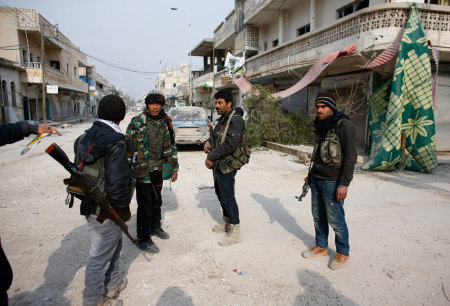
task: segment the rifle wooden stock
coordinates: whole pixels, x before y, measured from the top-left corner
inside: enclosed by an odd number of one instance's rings
[[[112,219],[123,231],[132,242],[137,246],[138,240],[129,233],[127,224],[122,220],[117,212],[110,203],[108,198],[104,196],[100,190],[92,182],[86,173],[77,168],[75,164],[71,162],[63,150],[55,143],[52,143],[45,151],[66,169],[71,175],[71,180],[77,182],[88,196],[92,198],[101,208],[100,214],[97,218],[98,223],[103,223],[106,218]],[[67,178],[64,182],[68,181]]]

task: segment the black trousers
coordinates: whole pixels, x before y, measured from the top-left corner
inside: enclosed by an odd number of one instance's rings
[[[219,170],[214,170],[214,182],[215,192],[221,205],[223,216],[228,217],[230,224],[240,224],[239,215],[239,211],[237,203],[235,197],[235,178],[237,171],[234,171],[230,173],[224,174]]]
[[[161,171],[150,172],[150,177],[151,183],[136,183],[136,197],[138,206],[137,211],[137,238],[144,241],[150,239],[150,230],[161,227],[161,210],[162,202],[161,193],[163,181]]]
[[[1,244],[1,239],[0,241],[0,304],[1,306],[8,305],[8,298],[7,291],[10,287],[12,282],[13,277],[13,273],[11,267],[3,250]]]

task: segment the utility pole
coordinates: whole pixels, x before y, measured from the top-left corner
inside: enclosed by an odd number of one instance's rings
[[[90,108],[90,101],[89,84],[89,68],[87,64],[86,66],[86,74],[87,90],[87,115],[89,118]]]
[[[45,78],[45,57],[44,38],[44,31],[43,26],[45,25],[42,25],[41,30],[41,69],[42,89],[42,95],[43,111],[43,115],[44,125],[45,125],[47,121],[46,110],[46,97]]]

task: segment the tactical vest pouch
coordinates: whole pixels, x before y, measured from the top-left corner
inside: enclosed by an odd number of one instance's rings
[[[249,162],[250,156],[251,155],[245,154],[244,155],[240,147],[238,147],[238,149],[232,154],[227,156],[223,159],[219,161],[220,168],[222,173],[225,174],[239,169],[243,166]]]
[[[137,155],[133,158],[130,166],[130,170],[131,176],[137,179],[141,179],[145,178],[148,174],[148,166],[143,152],[140,149],[138,152],[137,150]]]
[[[223,174],[229,173],[239,169],[243,166],[249,162],[250,156],[250,152],[247,148],[245,141],[245,136],[243,136],[242,141],[239,145],[237,149],[230,155],[228,155],[222,159],[218,161],[220,169]],[[224,143],[227,131],[232,118],[240,115],[235,115],[235,111],[233,110],[224,128],[221,132],[221,139],[220,144]]]
[[[319,152],[321,161],[325,164],[342,164],[342,152],[341,143],[338,135],[336,134],[335,129],[331,129],[327,134],[324,140],[320,143]],[[317,149],[318,143],[317,145],[318,139],[316,139],[316,144],[314,147],[313,156],[315,156]],[[342,121],[339,121],[338,123],[338,124]]]

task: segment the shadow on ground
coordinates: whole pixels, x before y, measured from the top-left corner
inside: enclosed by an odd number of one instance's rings
[[[263,195],[256,193],[252,193],[251,195],[253,199],[260,203],[262,207],[268,215],[271,224],[272,223],[277,222],[288,232],[299,239],[303,241],[304,244],[311,247],[314,245],[315,241],[314,237],[304,231],[297,223],[295,219],[285,207],[281,204],[279,199],[275,198],[269,198]]]
[[[159,306],[169,306],[176,305],[193,306],[194,304],[191,297],[187,296],[181,288],[175,287],[169,287],[164,291],[162,295],[159,299],[156,305]]]
[[[315,272],[307,270],[301,270],[297,272],[297,276],[302,289],[300,294],[296,296],[294,305],[344,305],[359,305],[350,299],[339,293],[334,289],[331,284],[327,279]]]
[[[44,282],[37,288],[33,291],[21,292],[13,296],[10,292],[9,305],[71,305],[71,303],[65,296],[66,291],[80,268],[84,276],[84,268],[88,258],[90,246],[90,228],[87,224],[77,227],[64,236],[58,249],[49,257],[47,267],[44,273]],[[126,275],[130,266],[135,259],[141,254],[150,262],[148,254],[137,249],[124,234],[123,236],[123,246],[120,261],[120,270]],[[130,229],[130,233],[135,237],[136,220],[135,216],[127,223]],[[82,287],[77,289],[81,298],[84,287],[84,277],[83,278]]]
[[[222,210],[219,202],[215,193],[212,171],[211,173],[211,184],[206,186],[199,186],[196,198],[198,201],[197,207],[202,209],[203,215],[205,215],[205,210],[216,223],[222,223]]]

